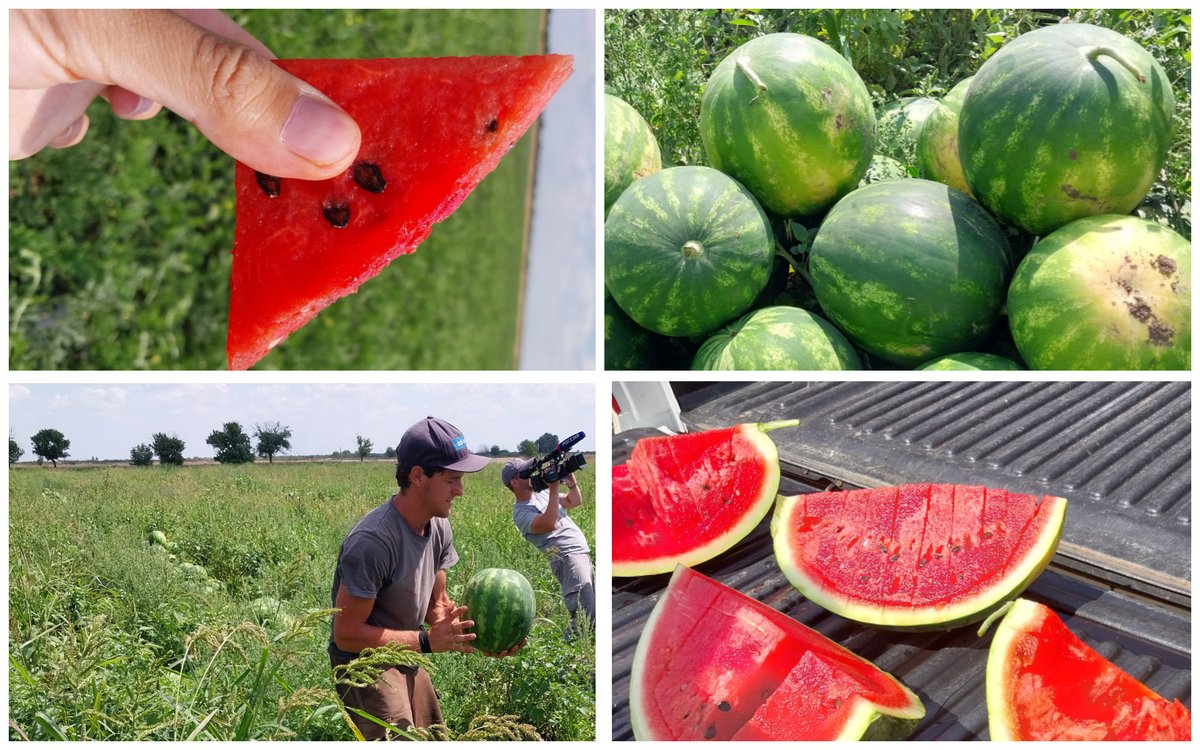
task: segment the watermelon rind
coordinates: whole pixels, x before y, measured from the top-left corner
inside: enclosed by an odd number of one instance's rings
[[[805,310],[794,307],[779,306],[760,309],[748,314],[714,334],[703,344],[692,365],[694,370],[862,370],[861,362],[853,347],[843,334],[827,321]]]
[[[895,179],[905,179],[911,177],[906,167],[900,162],[888,156],[877,154],[872,157],[870,164],[858,186],[861,187],[878,182]]]
[[[1016,371],[1024,369],[1019,363],[996,354],[975,352],[965,352],[939,357],[914,369],[921,371]]]
[[[467,607],[466,619],[472,620],[475,624],[462,632],[473,633],[477,636],[469,645],[484,653],[495,654],[508,650],[525,640],[531,630],[536,612],[536,600],[531,585],[521,573],[513,570],[497,568],[485,568],[473,574],[464,588],[461,604]]]
[[[821,738],[831,740],[897,740],[906,739],[925,715],[925,709],[919,698],[908,688],[889,673],[883,672],[909,699],[906,707],[880,706],[861,700],[837,737]],[[654,632],[668,611],[667,605],[672,589],[677,583],[690,576],[703,577],[681,564],[676,566],[666,589],[660,593],[658,600],[646,622],[634,653],[631,669],[629,692],[630,720],[635,738],[642,741],[671,739],[656,736],[642,708],[648,705],[648,697],[641,677],[651,656],[650,645]],[[861,662],[866,670],[882,672],[876,665],[796,621],[792,621],[795,626],[794,630],[828,642],[828,646]],[[729,590],[734,594],[750,599],[739,592]],[[749,600],[760,607],[767,606],[753,600]]]
[[[758,497],[748,505],[747,512],[723,533],[706,543],[696,547],[683,554],[674,554],[652,559],[636,560],[618,560],[614,558],[612,562],[612,575],[619,577],[630,577],[671,572],[678,565],[692,566],[708,560],[728,550],[740,541],[758,525],[767,514],[775,500],[780,478],[780,472],[777,449],[773,441],[764,433],[774,429],[800,425],[800,419],[753,424],[742,424],[737,428],[746,439],[752,443],[765,468]]]
[[[958,129],[959,113],[972,79],[968,78],[957,83],[944,98],[940,100],[927,117],[918,137],[916,153],[922,178],[948,185],[967,194],[971,195],[960,161],[958,145]]]
[[[882,607],[878,603],[849,598],[825,584],[807,570],[805,563],[789,545],[784,529],[794,528],[801,522],[795,512],[802,506],[801,495],[777,498],[775,513],[771,522],[771,531],[777,563],[787,579],[808,599],[829,611],[854,621],[887,629],[911,631],[933,631],[948,630],[983,620],[1025,590],[1045,569],[1052,559],[1062,535],[1067,503],[1066,498],[1043,496],[1040,503],[1054,503],[1046,522],[1028,553],[1015,564],[1010,563],[1003,575],[995,575],[971,597],[959,596],[954,601],[926,607]]]
[[[647,121],[630,105],[617,97],[606,94],[604,98],[605,138],[604,165],[605,191],[605,215],[620,195],[636,180],[658,171],[662,168],[662,162],[660,148]]]
[[[1013,651],[1014,642],[1040,615],[1037,605],[1031,601],[1018,598],[1000,622],[990,647],[985,680],[990,740],[995,741],[1017,741],[1021,740],[1016,731],[1017,722],[1010,703],[1004,699],[1005,692],[1004,687],[1009,680],[1008,667],[1009,661],[1005,656]]]

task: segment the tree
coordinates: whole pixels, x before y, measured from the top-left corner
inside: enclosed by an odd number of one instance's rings
[[[532,457],[537,455],[538,451],[536,444],[530,440],[525,440],[520,443],[519,444],[517,449],[519,454],[522,456]]]
[[[372,447],[372,441],[360,435],[356,435],[357,447],[357,453],[360,458],[360,463],[364,460],[366,456],[370,454]]]
[[[151,466],[153,461],[154,451],[150,445],[140,444],[131,449],[130,460],[130,464],[136,466]]]
[[[9,443],[9,460],[10,464],[17,462],[25,452],[16,441],[13,431],[10,428]]]
[[[543,454],[549,453],[555,449],[559,443],[559,438],[555,435],[547,432],[537,439],[536,444],[536,449],[538,453]]]
[[[290,428],[276,421],[255,426],[255,436],[258,440],[256,449],[259,456],[268,457],[269,463],[273,463],[273,455],[292,449],[289,440],[291,436]]]
[[[50,460],[56,469],[57,460],[68,457],[67,449],[70,445],[70,441],[64,437],[62,433],[54,429],[43,429],[31,438],[33,453],[43,460]]]
[[[489,452],[491,456],[495,457],[499,455],[500,451],[500,447],[497,445],[492,445]]]
[[[251,445],[250,437],[237,422],[226,422],[221,430],[215,430],[207,437],[206,442],[216,450],[215,459],[218,463],[239,464],[249,463],[255,460]]]
[[[161,465],[170,465],[182,466],[184,462],[183,453],[185,443],[174,434],[170,435],[163,433],[154,433],[152,437],[152,451],[158,458]]]
[[[385,457],[393,459],[396,458],[396,452],[395,447],[391,446],[387,446],[389,447],[385,450]]]

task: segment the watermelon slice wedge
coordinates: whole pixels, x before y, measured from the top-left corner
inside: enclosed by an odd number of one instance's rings
[[[236,223],[227,350],[230,369],[246,369],[338,298],[351,294],[398,256],[411,253],[430,233],[432,225],[448,217],[526,131],[572,71],[572,56],[539,56],[355,60],[275,60],[279,66],[319,89],[356,120],[363,136],[356,163],[339,177],[323,181],[284,179],[258,173],[241,163],[236,164]]]
[[[813,630],[763,604],[683,566],[678,566],[645,625],[634,655],[629,694],[632,728],[638,740],[879,740],[907,738],[926,712],[920,700],[895,678]]]
[[[669,436],[644,438],[637,443],[627,464],[613,467],[613,576],[636,576],[671,572],[677,564],[694,565],[723,553],[742,539],[765,517],[775,499],[780,477],[777,449],[766,431],[799,425],[799,420],[785,420]]]
[[[981,487],[921,484],[779,498],[771,526],[777,562],[789,581],[810,600],[848,619],[887,628],[942,631],[981,620],[1021,593],[1049,564],[1061,537],[1067,500],[1052,496],[1037,497]]]
[[[1018,598],[1001,621],[992,643],[987,663],[986,688],[990,736],[993,741],[1032,740],[1191,740],[1190,710],[1176,699],[1172,704],[1099,655],[1073,634],[1053,611],[1041,604]]]

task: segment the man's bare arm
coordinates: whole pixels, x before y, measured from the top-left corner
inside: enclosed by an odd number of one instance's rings
[[[563,509],[570,510],[580,506],[583,501],[582,495],[577,480],[572,473],[564,483],[568,488],[568,493],[560,499],[560,504]]]
[[[367,620],[376,600],[353,596],[344,585],[339,587],[335,606],[342,611],[334,615],[333,629],[334,641],[338,648],[355,654],[366,648],[375,648],[389,643],[398,642],[419,651],[419,631],[404,631],[387,629],[367,624]],[[467,644],[475,638],[475,634],[463,634],[463,629],[473,626],[473,621],[460,621],[456,619],[467,610],[463,608],[442,609],[439,617],[432,621],[429,636],[431,650],[436,653],[452,650],[467,653],[475,651]],[[444,572],[442,572],[442,587],[444,592]]]

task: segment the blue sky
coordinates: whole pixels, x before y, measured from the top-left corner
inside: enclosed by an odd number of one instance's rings
[[[547,431],[562,439],[581,430],[588,435],[574,450],[594,450],[597,443],[595,389],[592,384],[272,384],[257,385],[210,383],[180,384],[9,384],[9,426],[25,453],[23,461],[37,460],[31,453],[30,437],[43,428],[59,429],[71,442],[70,459],[128,459],[130,447],[149,442],[153,432],[174,433],[185,441],[185,457],[212,457],[213,451],[204,439],[227,421],[237,421],[250,433],[254,424],[277,420],[292,429],[292,455],[319,455],[356,447],[356,433],[373,440],[375,453],[396,445],[407,426],[428,415],[449,420],[462,431],[472,452],[486,444],[514,451],[521,440],[537,438]]]

